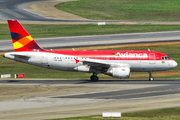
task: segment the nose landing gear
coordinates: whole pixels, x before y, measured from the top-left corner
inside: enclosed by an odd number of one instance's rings
[[[152,76],[152,72],[149,72],[149,81],[153,81],[154,79]]]

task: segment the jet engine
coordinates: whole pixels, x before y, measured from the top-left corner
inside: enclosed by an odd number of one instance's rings
[[[112,67],[114,68],[110,68],[107,72],[106,74],[107,74],[113,77],[118,78],[129,78],[130,74],[130,68],[128,67]]]

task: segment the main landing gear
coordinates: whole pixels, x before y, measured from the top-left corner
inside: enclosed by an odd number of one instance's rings
[[[149,72],[149,81],[153,81],[154,79],[152,76],[152,72]]]
[[[96,82],[100,79],[98,78],[97,74],[93,73],[94,74],[90,77],[91,81]]]

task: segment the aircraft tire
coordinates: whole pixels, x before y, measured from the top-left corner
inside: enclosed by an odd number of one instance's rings
[[[92,75],[90,78],[91,78],[91,81],[96,82],[100,79],[96,76]]]
[[[149,81],[154,81],[154,79],[155,78],[151,77],[150,76]]]

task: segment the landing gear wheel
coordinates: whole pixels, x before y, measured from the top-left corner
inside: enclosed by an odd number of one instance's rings
[[[149,81],[154,81],[154,79],[155,78],[151,77],[150,76]]]
[[[152,76],[152,72],[149,72],[149,81],[154,81],[154,78]]]
[[[100,79],[96,76],[93,75],[90,77],[91,81],[96,82]]]

